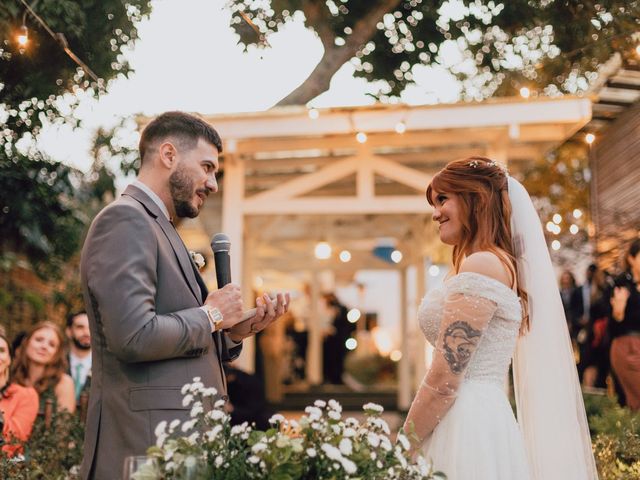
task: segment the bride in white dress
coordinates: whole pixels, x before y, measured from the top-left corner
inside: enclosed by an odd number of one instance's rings
[[[453,273],[441,288],[431,290],[424,298],[418,313],[420,325],[428,341],[435,347],[432,364],[415,396],[404,426],[416,450],[421,448],[425,457],[450,480],[595,480],[597,476],[583,403],[560,297],[539,220],[526,190],[497,163],[481,156],[450,163],[434,177],[427,190],[428,201],[434,208],[433,219],[438,222],[441,242],[453,246]],[[517,423],[505,392],[505,383],[512,358],[518,417]]]

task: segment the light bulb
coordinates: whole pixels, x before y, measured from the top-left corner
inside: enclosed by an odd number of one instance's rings
[[[405,125],[404,121],[399,121],[395,126],[395,131],[400,134],[401,134],[405,133],[406,129],[406,123]]]
[[[366,133],[362,132],[358,132],[356,135],[356,139],[358,142],[363,144],[364,143],[367,141],[367,137]]]

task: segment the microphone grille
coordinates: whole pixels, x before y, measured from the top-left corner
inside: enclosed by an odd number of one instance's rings
[[[227,253],[230,249],[230,240],[228,236],[224,233],[218,233],[213,236],[211,243],[211,247],[214,253],[226,251]]]

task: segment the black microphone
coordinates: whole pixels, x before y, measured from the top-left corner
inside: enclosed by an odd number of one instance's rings
[[[214,253],[214,258],[217,282],[218,288],[221,288],[230,283],[231,283],[231,276],[229,250],[230,250],[230,239],[225,233],[219,233],[214,235],[211,241],[211,247]]]

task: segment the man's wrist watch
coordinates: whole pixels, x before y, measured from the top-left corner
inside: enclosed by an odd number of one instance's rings
[[[206,306],[206,311],[207,315],[211,328],[212,333],[221,329],[222,328],[223,316],[219,309],[215,307]]]

